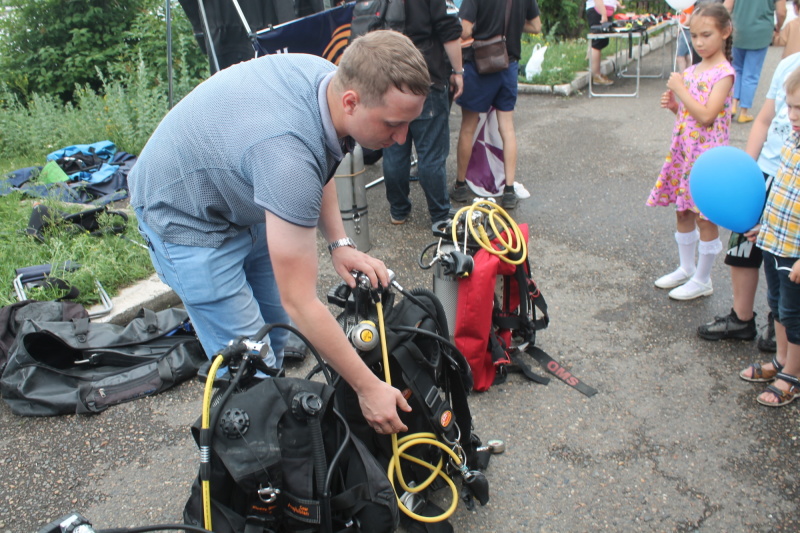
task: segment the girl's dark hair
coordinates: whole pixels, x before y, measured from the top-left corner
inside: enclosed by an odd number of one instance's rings
[[[720,3],[711,3],[701,5],[694,10],[692,17],[708,17],[714,19],[717,28],[722,31],[730,27],[731,33],[725,43],[725,56],[728,61],[732,61],[732,52],[733,32],[732,19],[729,11]]]

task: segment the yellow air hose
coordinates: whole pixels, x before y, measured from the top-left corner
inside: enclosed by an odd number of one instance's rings
[[[438,476],[442,477],[451,489],[453,497],[450,507],[441,515],[433,517],[422,516],[414,512],[406,506],[396,494],[399,508],[405,514],[417,521],[428,523],[439,522],[447,519],[456,509],[458,502],[458,490],[454,482],[443,470],[443,456],[435,466],[404,452],[415,445],[430,445],[439,448],[448,454],[457,466],[462,468],[463,461],[454,451],[438,440],[433,433],[418,433],[408,435],[398,439],[397,434],[391,434],[392,450],[392,456],[388,465],[387,474],[392,486],[395,487],[395,476],[404,491],[411,493],[417,493],[428,487]],[[408,486],[403,478],[400,466],[401,459],[410,461],[427,468],[431,470],[431,475],[423,482],[413,487]],[[385,382],[391,386],[391,376],[389,368],[389,360],[382,303],[380,300],[376,303]]]
[[[485,200],[477,200],[472,204],[459,209],[453,218],[452,229],[452,240],[458,246],[457,221],[465,214],[465,231],[468,231],[478,245],[492,255],[497,255],[503,261],[513,265],[518,265],[524,262],[527,256],[527,245],[525,237],[517,224],[503,208],[493,202]],[[499,250],[495,248],[485,229],[482,224],[474,225],[473,220],[475,211],[484,214],[500,246]],[[506,240],[505,235],[507,230],[511,238]],[[510,258],[509,254],[514,254],[515,259]],[[463,250],[466,254],[466,244]]]
[[[213,390],[214,377],[224,361],[223,355],[218,355],[213,362],[209,371],[205,384],[202,408],[201,423],[201,433],[210,429],[210,413],[211,401]],[[204,524],[205,529],[212,531],[210,479],[201,479],[202,497],[203,504]],[[203,463],[210,465],[210,451],[207,446],[201,446],[201,468]],[[210,471],[208,476],[203,477],[210,477]]]

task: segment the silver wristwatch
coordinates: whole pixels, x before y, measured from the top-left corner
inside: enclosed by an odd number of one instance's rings
[[[350,237],[345,237],[332,242],[328,244],[327,248],[330,254],[336,249],[341,247],[348,246],[354,249],[358,249],[355,243]]]

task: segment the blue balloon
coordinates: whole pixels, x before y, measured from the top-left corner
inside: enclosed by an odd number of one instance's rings
[[[747,232],[759,222],[764,206],[766,194],[765,181],[762,172],[755,161],[743,150],[728,146],[721,146],[709,149],[698,157],[690,173],[689,188],[695,204],[702,214],[715,224],[739,233]]]

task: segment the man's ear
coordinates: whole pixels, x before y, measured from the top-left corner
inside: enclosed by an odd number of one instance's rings
[[[360,98],[357,92],[351,89],[344,92],[342,96],[342,101],[344,113],[350,115],[354,113],[355,109],[360,103]]]

